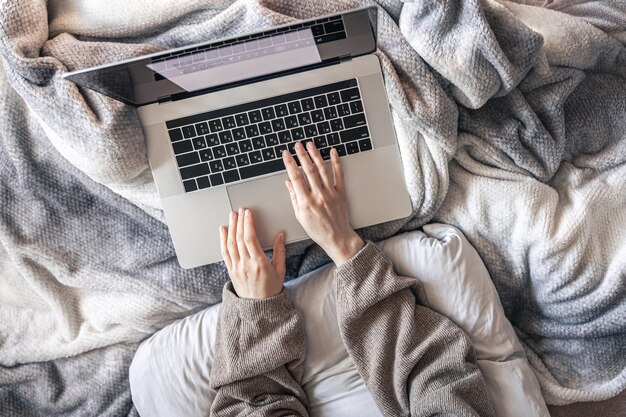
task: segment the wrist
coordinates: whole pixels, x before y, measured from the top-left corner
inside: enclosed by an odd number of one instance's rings
[[[353,257],[366,245],[358,234],[353,230],[348,236],[337,240],[333,245],[332,250],[328,251],[328,254],[336,265],[339,266],[345,263]]]

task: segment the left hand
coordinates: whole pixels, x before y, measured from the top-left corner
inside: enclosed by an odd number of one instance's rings
[[[284,232],[280,232],[275,238],[272,263],[266,256],[257,237],[252,214],[249,209],[240,208],[239,213],[231,212],[228,227],[220,225],[221,252],[236,293],[240,298],[263,299],[279,294],[282,290],[286,268],[285,263],[285,255]]]

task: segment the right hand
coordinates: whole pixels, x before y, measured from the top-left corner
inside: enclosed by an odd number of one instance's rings
[[[301,143],[296,143],[295,150],[302,167],[301,171],[292,156],[286,149],[283,153],[283,161],[286,167],[289,178],[286,183],[297,219],[312,240],[322,247],[338,267],[358,253],[365,245],[363,241],[350,225],[347,200],[342,168],[337,151],[333,148],[331,152],[331,162],[335,183],[314,143],[310,140],[307,144],[309,155]]]

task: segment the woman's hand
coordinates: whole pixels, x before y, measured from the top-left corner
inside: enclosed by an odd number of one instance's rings
[[[354,256],[364,245],[363,241],[350,225],[347,200],[344,183],[343,172],[337,151],[333,148],[331,152],[331,163],[335,181],[333,185],[333,177],[327,168],[323,159],[313,142],[307,142],[308,154],[300,142],[295,145],[296,153],[303,169],[301,171],[290,153],[285,150],[282,156],[289,178],[286,182],[290,195],[296,218],[311,238],[325,250],[338,267]]]
[[[285,272],[285,256],[284,233],[282,232],[277,235],[274,242],[273,258],[271,263],[265,254],[257,238],[252,214],[249,209],[240,208],[239,213],[231,212],[229,220],[229,226],[220,226],[221,248],[222,255],[235,290],[239,298],[264,299],[278,294],[282,291]]]

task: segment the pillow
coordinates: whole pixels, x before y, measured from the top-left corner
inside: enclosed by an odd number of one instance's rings
[[[422,230],[395,236],[377,244],[391,260],[398,274],[417,277],[422,284],[431,308],[448,317],[467,333],[474,344],[479,366],[483,374],[498,416],[549,416],[536,379],[530,368],[512,327],[506,318],[493,284],[478,254],[461,233],[453,227],[439,224],[426,225]],[[216,393],[209,388],[209,377],[214,353],[215,331],[219,309],[219,304],[170,325],[155,334],[140,346],[132,362],[129,373],[133,401],[140,414],[146,416],[206,416]],[[332,290],[334,265],[328,265],[285,284],[286,289],[297,307],[302,311],[307,339],[307,354],[304,365],[303,387],[309,397],[311,416],[380,416],[378,409],[343,345],[337,325],[334,294]]]

